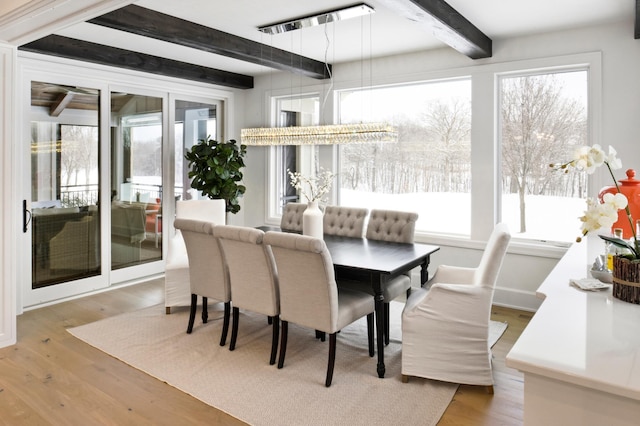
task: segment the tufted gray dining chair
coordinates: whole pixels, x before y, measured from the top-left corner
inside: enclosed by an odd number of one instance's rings
[[[331,386],[335,362],[336,342],[336,333],[346,326],[366,315],[369,347],[369,357],[374,355],[373,319],[374,301],[368,294],[347,289],[339,289],[336,284],[332,259],[324,241],[316,238],[296,234],[270,231],[265,234],[264,243],[271,246],[278,272],[282,329],[278,368],[283,368],[286,353],[289,322],[330,334],[329,352],[325,386]]]
[[[361,238],[363,235],[365,221],[368,213],[368,209],[364,208],[345,207],[335,206],[326,206],[323,221],[323,230],[324,234]]]
[[[414,243],[414,238],[415,225],[418,218],[418,214],[413,212],[373,209],[370,214],[366,232],[366,238],[368,239],[402,243]],[[406,273],[391,279],[387,284],[383,290],[384,306],[384,328],[383,332],[385,345],[389,345],[389,328],[390,302],[404,293],[409,297],[411,290],[411,282],[410,273]],[[374,295],[370,282],[355,280],[341,282],[341,285],[355,290],[367,292],[372,295]]]
[[[208,319],[207,303],[210,298],[224,303],[224,315],[220,346],[225,346],[228,330],[231,306],[231,294],[228,271],[225,264],[218,240],[213,234],[215,226],[212,222],[176,218],[173,226],[181,231],[187,251],[189,266],[189,277],[191,296],[191,306],[187,334],[192,333],[197,306],[197,298],[199,294],[203,300],[202,320],[205,324]]]
[[[282,213],[280,228],[287,231],[302,232],[302,217],[303,213],[307,206],[307,203],[302,203],[288,202],[283,208],[283,215]]]
[[[229,350],[234,351],[236,344],[239,326],[240,308],[268,316],[272,324],[272,343],[270,359],[271,366],[275,363],[277,350],[280,324],[279,319],[280,312],[278,282],[275,263],[271,249],[268,245],[263,244],[264,232],[255,228],[228,225],[214,227],[214,234],[219,240],[229,272],[230,284],[233,300],[233,315],[231,339]]]

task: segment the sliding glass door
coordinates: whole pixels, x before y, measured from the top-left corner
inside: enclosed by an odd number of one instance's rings
[[[101,248],[99,195],[100,191],[99,139],[99,91],[91,88],[66,86],[33,81],[31,86],[30,131],[30,160],[31,170],[30,189],[31,221],[24,226],[31,228],[31,288],[36,289],[99,275],[101,271]],[[29,203],[25,199],[25,217]]]
[[[161,235],[162,231],[163,170],[162,163],[163,131],[162,98],[116,92],[111,92],[111,187],[111,269],[115,270],[162,259]]]

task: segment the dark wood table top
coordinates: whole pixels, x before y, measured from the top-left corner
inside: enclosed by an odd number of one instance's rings
[[[421,264],[426,257],[439,250],[438,246],[416,243],[397,243],[361,238],[343,237],[331,235],[325,235],[324,240],[330,253],[335,266],[369,271],[384,274],[396,275]]]
[[[331,255],[334,266],[340,268],[344,268],[394,275],[421,265],[428,256],[439,250],[439,246],[417,243],[400,243],[388,242],[363,238],[346,237],[333,235],[324,235],[323,239]],[[281,231],[280,227],[266,226],[257,227],[265,232],[272,231]]]

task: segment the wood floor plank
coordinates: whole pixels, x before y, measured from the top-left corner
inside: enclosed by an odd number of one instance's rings
[[[163,280],[159,279],[26,312],[18,318],[18,344],[0,350],[0,425],[57,425],[80,424],[103,425],[191,425],[202,424],[238,426],[244,423],[88,345],[72,336],[66,329],[123,313],[162,303],[164,295]],[[508,322],[507,331],[494,347],[494,395],[486,394],[484,387],[460,386],[439,425],[522,425],[523,411],[523,379],[521,373],[505,366],[505,357],[532,317],[531,313],[494,306],[491,319]]]

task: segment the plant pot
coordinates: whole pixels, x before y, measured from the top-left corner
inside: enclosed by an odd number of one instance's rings
[[[612,293],[615,298],[631,303],[640,304],[640,260],[633,261],[621,256],[615,256],[613,260],[613,286]]]

